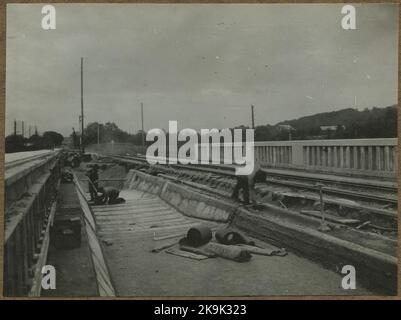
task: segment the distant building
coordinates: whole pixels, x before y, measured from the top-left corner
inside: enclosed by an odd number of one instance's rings
[[[280,124],[279,126],[278,124],[278,128],[281,130],[289,131],[293,131],[295,130],[291,125],[285,124]]]
[[[277,126],[280,131],[283,131],[288,132],[288,140],[292,140],[292,134],[291,132],[296,130],[290,125],[286,124],[281,124]]]
[[[345,129],[345,126],[343,125],[333,125],[329,126],[320,126],[320,130],[325,132],[330,131],[336,131],[340,128]]]

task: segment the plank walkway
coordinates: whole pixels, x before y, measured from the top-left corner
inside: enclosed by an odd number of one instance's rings
[[[138,191],[132,190],[123,190],[120,194],[126,201],[125,203],[116,205],[93,206],[92,209],[95,215],[98,232],[101,241],[108,243],[120,240],[139,238],[159,238],[168,237],[174,235],[185,235],[188,229],[194,226],[201,224],[210,226],[213,229],[220,228],[224,225],[215,222],[199,220],[185,216],[156,196]]]

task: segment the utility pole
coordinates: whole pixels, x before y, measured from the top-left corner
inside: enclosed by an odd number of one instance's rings
[[[14,123],[14,136],[18,135],[17,134],[17,122],[15,118]]]
[[[83,59],[81,56],[81,150],[83,155],[85,151],[84,146],[84,118],[83,99]]]
[[[99,150],[100,138],[100,132],[99,127],[100,125],[98,121],[97,126],[97,145],[98,153],[100,149]]]
[[[255,106],[251,105],[251,113],[252,125],[252,129],[256,128],[255,127],[254,118],[254,107]]]
[[[35,127],[35,135],[38,135],[38,132],[36,124]]]
[[[145,145],[144,126],[144,119],[143,108],[143,104],[141,101],[141,119],[142,135],[142,147],[146,146]]]
[[[31,136],[31,125],[29,125],[28,134],[28,138],[32,137]]]
[[[22,121],[22,136],[24,139],[24,121]]]

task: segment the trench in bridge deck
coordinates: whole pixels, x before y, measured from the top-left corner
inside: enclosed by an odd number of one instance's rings
[[[359,285],[355,291],[346,291],[341,288],[342,276],[293,253],[283,257],[253,256],[250,262],[240,263],[220,258],[214,258],[198,261],[167,254],[163,251],[156,253],[150,253],[153,248],[180,238],[160,240],[155,241],[154,239],[176,234],[185,234],[190,227],[201,223],[208,225],[214,230],[227,226],[227,222],[218,222],[194,218],[184,215],[157,195],[136,189],[133,183],[128,183],[120,195],[127,200],[125,204],[92,207],[97,226],[98,237],[103,246],[105,257],[117,295],[124,296],[223,296],[301,294],[370,294],[370,292]],[[155,186],[149,183],[148,188],[154,191]]]

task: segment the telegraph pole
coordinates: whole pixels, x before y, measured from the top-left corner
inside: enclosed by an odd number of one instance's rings
[[[24,121],[22,121],[22,136],[24,139],[24,132],[25,134],[24,127]]]
[[[83,99],[83,59],[81,56],[81,150],[83,155],[85,151],[84,146],[84,118]]]
[[[251,113],[252,125],[252,129],[256,128],[255,127],[254,118],[254,107],[255,106],[251,105]]]
[[[143,108],[143,104],[141,101],[141,119],[142,135],[142,147],[146,146],[145,145],[144,127],[144,119]]]
[[[17,122],[18,121],[14,120],[14,136],[18,135],[17,134]]]

